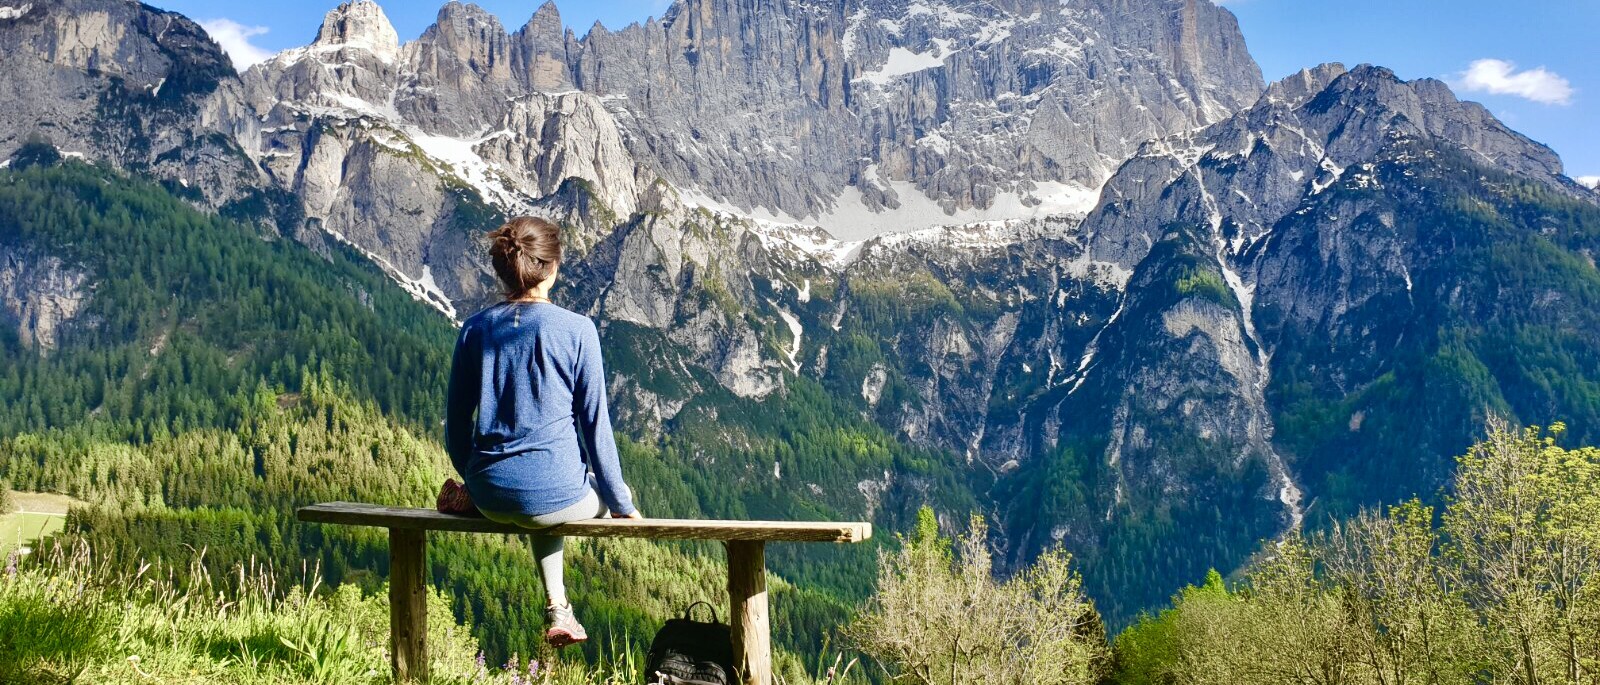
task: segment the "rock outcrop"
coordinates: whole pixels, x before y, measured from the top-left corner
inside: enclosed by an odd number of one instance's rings
[[[36,349],[46,354],[58,345],[64,332],[86,305],[91,295],[88,274],[72,268],[56,256],[0,243],[0,318],[11,327],[24,347]]]
[[[253,128],[252,118],[240,103],[238,83],[228,58],[198,25],[183,16],[136,3],[93,0],[23,3],[0,15],[0,133],[0,157],[9,157],[31,138],[43,136],[69,156],[103,159],[193,187],[203,202],[215,208],[250,197],[259,187],[260,175],[236,143],[234,136]]]

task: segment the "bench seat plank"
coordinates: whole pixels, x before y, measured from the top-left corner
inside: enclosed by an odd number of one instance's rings
[[[583,537],[647,538],[652,539],[787,542],[828,542],[853,543],[870,539],[872,532],[871,524],[863,522],[807,522],[662,519],[593,519],[574,522],[538,530],[542,534]],[[362,503],[334,502],[301,507],[296,514],[299,520],[309,522],[406,529],[525,535],[535,531],[513,525],[497,523],[487,519],[446,514],[429,509],[389,507]]]

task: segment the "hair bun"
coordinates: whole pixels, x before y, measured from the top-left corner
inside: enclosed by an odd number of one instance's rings
[[[530,217],[519,217],[512,219],[489,234],[491,242],[489,252],[495,271],[504,285],[508,296],[517,297],[546,281],[553,275],[561,256],[560,228],[545,219]]]

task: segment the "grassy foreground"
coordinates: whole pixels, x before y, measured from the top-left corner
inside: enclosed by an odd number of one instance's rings
[[[284,589],[264,567],[239,567],[236,578],[214,579],[206,573],[198,552],[184,585],[170,580],[175,575],[150,565],[124,571],[96,561],[86,544],[54,546],[24,564],[16,554],[9,555],[0,583],[0,659],[0,683],[137,683],[328,684],[391,682],[387,653],[388,613],[386,593],[366,597],[352,584],[328,592],[312,580]],[[597,666],[543,659],[517,659],[499,668],[486,665],[469,630],[449,620],[449,600],[437,593],[430,597],[429,640],[435,683],[515,684],[622,683],[639,681],[635,661],[623,649]]]

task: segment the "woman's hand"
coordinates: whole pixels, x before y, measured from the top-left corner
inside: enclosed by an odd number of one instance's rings
[[[610,513],[612,518],[627,519],[643,519],[642,515],[636,510],[628,514],[621,514],[614,512]]]

